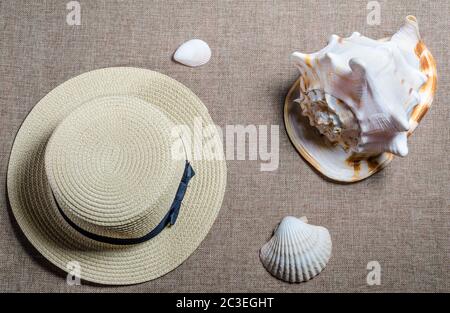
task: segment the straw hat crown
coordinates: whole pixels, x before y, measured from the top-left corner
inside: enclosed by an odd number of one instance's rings
[[[137,98],[120,96],[108,96],[94,99],[82,105],[66,117],[53,132],[45,149],[45,172],[58,207],[72,222],[84,230],[97,235],[116,238],[137,238],[145,235],[158,225],[170,208],[183,174],[185,160],[174,159],[171,154],[172,131],[174,126],[173,122],[157,107]]]

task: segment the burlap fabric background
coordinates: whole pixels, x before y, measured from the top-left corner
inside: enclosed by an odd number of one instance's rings
[[[236,292],[391,291],[450,291],[449,187],[450,111],[447,106],[450,95],[449,60],[449,1],[381,1],[381,26],[370,26],[366,24],[367,1],[81,1],[82,26],[69,26],[66,22],[66,1],[31,1],[0,0],[0,291],[88,291],[185,292],[232,291]],[[71,287],[66,284],[64,275],[47,262],[26,240],[14,220],[7,205],[5,184],[8,158],[15,134],[29,111],[45,94],[64,81],[86,71],[109,66],[135,66],[159,71],[180,81],[193,90],[204,102],[216,123],[222,126],[229,124],[280,125],[280,161],[278,171],[260,172],[260,161],[228,161],[228,186],[221,212],[209,235],[197,251],[180,267],[160,279],[140,285],[114,288],[89,285]],[[417,15],[423,38],[437,59],[439,75],[438,91],[433,107],[410,141],[410,154],[404,159],[395,159],[389,167],[367,180],[353,185],[340,185],[327,182],[315,173],[300,157],[290,143],[283,127],[282,104],[289,87],[298,75],[289,61],[289,54],[295,50],[310,52],[322,48],[331,33],[348,36],[355,30],[372,37],[385,37],[398,29],[407,13]],[[287,214],[308,217],[311,223],[325,226],[330,230],[333,241],[333,254],[328,266],[322,274],[306,284],[290,285],[273,279],[259,263],[258,251],[280,219]],[[170,57],[180,43],[195,36],[207,40],[213,51],[211,62],[204,67],[192,69],[175,64]],[[366,285],[366,264],[373,259],[382,266],[381,286]]]

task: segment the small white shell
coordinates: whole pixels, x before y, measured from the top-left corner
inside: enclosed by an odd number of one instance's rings
[[[197,67],[206,64],[210,60],[211,56],[211,50],[207,43],[202,40],[198,39],[192,39],[182,44],[176,51],[174,55],[174,60],[178,62],[187,66],[193,67]]]
[[[263,265],[272,275],[282,280],[292,283],[296,283],[308,281],[321,272],[325,267],[331,255],[332,245],[331,238],[329,232],[326,228],[307,224],[306,218],[299,219],[291,216],[286,216],[281,222],[275,231],[273,237],[260,249],[260,258]]]

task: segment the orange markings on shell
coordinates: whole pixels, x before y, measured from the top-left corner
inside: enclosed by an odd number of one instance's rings
[[[311,68],[312,68],[311,57],[310,55],[306,55],[305,60],[306,65]]]
[[[426,48],[426,47],[423,41],[421,40],[416,44],[415,48],[414,52],[415,51],[416,56],[420,58],[424,50],[425,52]]]
[[[361,165],[361,159],[357,157],[351,156],[345,160],[348,166],[353,167],[354,173],[352,178],[354,179],[358,179],[359,175],[360,177]]]
[[[418,124],[428,111],[430,107],[432,99],[437,87],[436,63],[433,57],[425,45],[423,41],[420,40],[416,45],[414,50],[416,55],[419,59],[420,68],[421,72],[427,76],[427,80],[421,87],[419,91],[422,96],[423,102],[416,106],[413,111],[410,118]]]
[[[380,164],[375,157],[371,157],[367,159],[367,161],[369,172],[373,172],[374,171],[378,168]]]

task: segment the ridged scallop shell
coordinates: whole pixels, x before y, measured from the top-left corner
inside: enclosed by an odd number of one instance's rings
[[[291,216],[283,217],[283,219],[274,232],[273,236],[267,243],[263,245],[260,251],[260,258],[262,263],[266,270],[274,276],[284,281],[292,283],[296,283],[308,281],[317,275],[324,269],[328,262],[331,255],[332,245],[331,238],[328,230],[323,227],[308,224],[305,216],[300,219]]]
[[[431,106],[437,83],[437,73],[435,60],[421,39],[416,18],[409,15],[400,30],[389,39],[373,40],[356,33],[347,38],[332,36],[329,43],[324,49],[312,54],[293,53],[294,64],[300,69],[300,77],[291,88],[285,100],[284,119],[287,132],[295,148],[315,169],[328,178],[342,182],[355,182],[366,178],[379,171],[391,162],[394,154],[402,156],[408,154],[407,137],[411,135]]]
[[[182,64],[192,67],[197,67],[205,64],[210,61],[211,55],[211,50],[208,44],[202,40],[198,39],[192,39],[182,44],[176,51],[174,55],[174,60]]]

